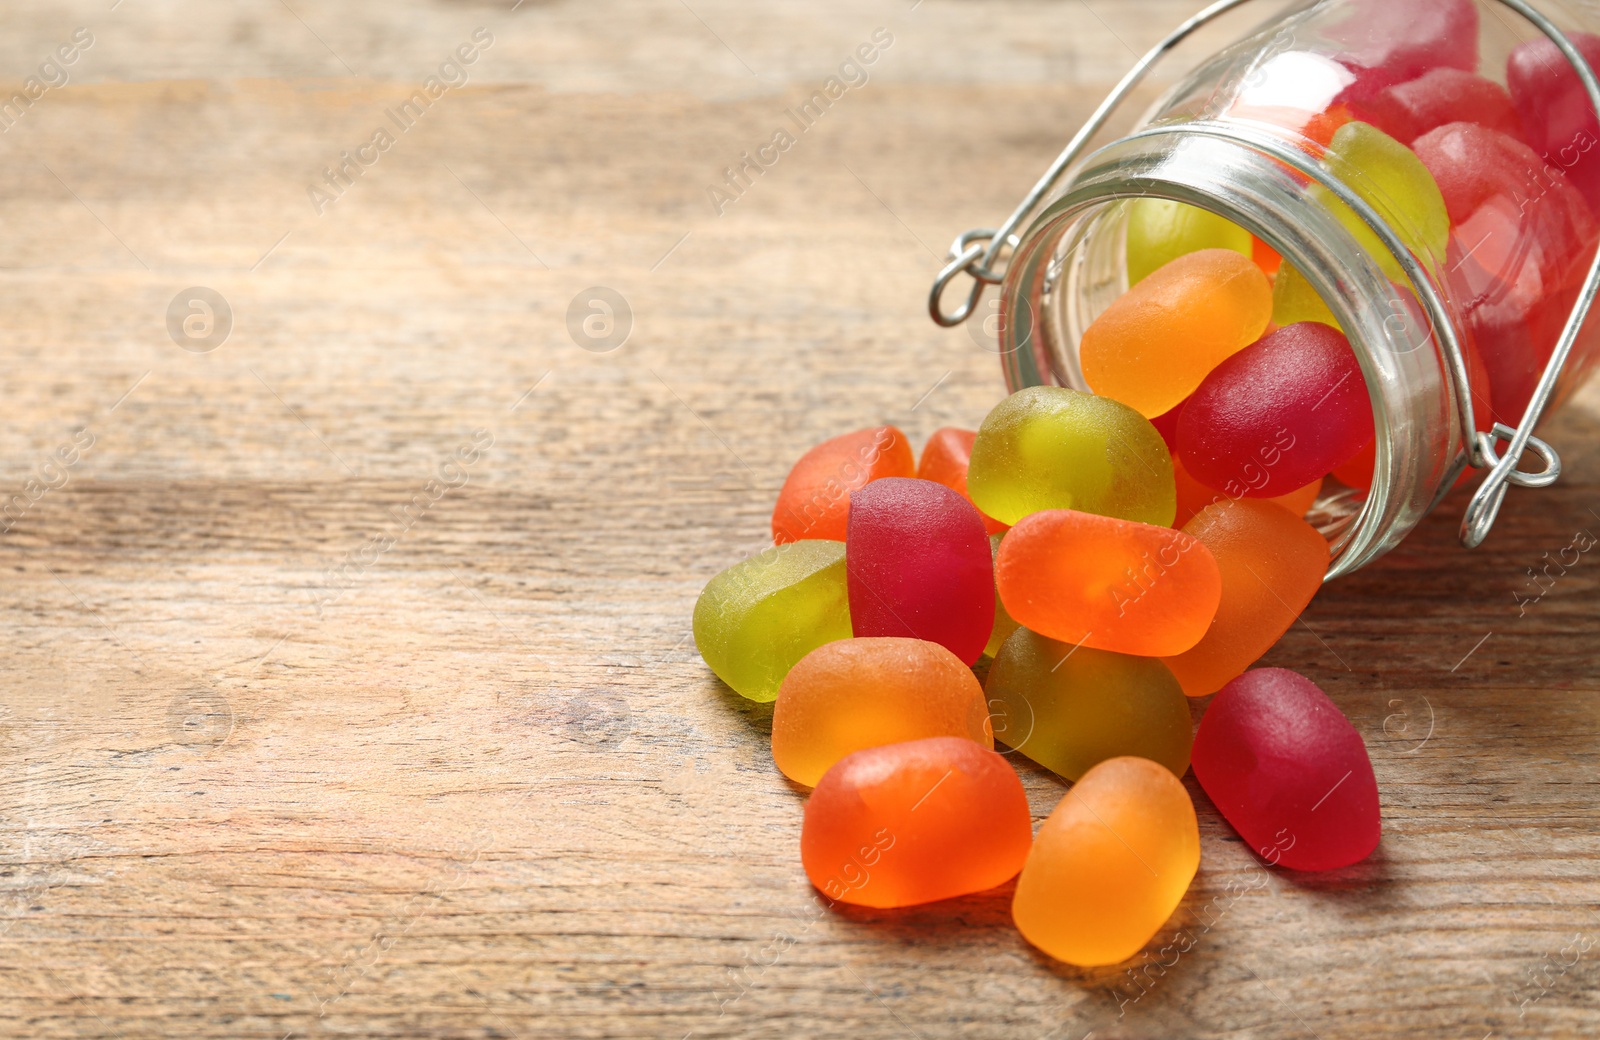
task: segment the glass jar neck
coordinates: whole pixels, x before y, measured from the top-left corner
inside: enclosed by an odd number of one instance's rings
[[[1010,389],[1051,382],[1088,391],[1076,358],[1078,342],[1091,321],[1127,288],[1124,246],[1127,200],[1150,196],[1199,206],[1240,225],[1277,251],[1322,297],[1348,337],[1368,386],[1375,426],[1375,462],[1371,492],[1346,522],[1330,526],[1333,577],[1353,571],[1394,546],[1425,516],[1458,474],[1462,442],[1451,372],[1410,292],[1391,283],[1376,259],[1359,244],[1328,207],[1306,194],[1303,182],[1280,163],[1243,143],[1173,127],[1124,138],[1090,156],[1024,235],[1010,264],[1001,297],[1000,349]]]

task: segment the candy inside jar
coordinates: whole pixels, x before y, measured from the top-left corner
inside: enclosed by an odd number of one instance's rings
[[[1584,326],[1562,358],[1558,349],[1570,314],[1587,309],[1584,287],[1600,238],[1600,128],[1581,74],[1538,24],[1465,0],[1335,0],[1301,8],[1257,30],[1207,61],[1168,91],[1131,133],[1059,170],[1056,190],[1024,233],[968,233],[935,290],[934,314],[948,324],[937,296],[954,270],[986,267],[1008,248],[998,338],[1010,388],[1056,383],[1119,400],[1142,412],[1168,437],[1179,479],[1230,498],[1275,498],[1320,481],[1309,516],[1331,544],[1330,576],[1354,570],[1398,543],[1450,490],[1525,447],[1545,460],[1499,471],[1467,509],[1463,541],[1482,541],[1507,482],[1537,486],[1555,479],[1555,453],[1531,435],[1533,424],[1572,391],[1600,356],[1600,332]],[[1600,37],[1573,32],[1575,52],[1600,58]],[[1553,366],[1563,374],[1541,391],[1541,377]],[[968,242],[991,234],[990,251]]]

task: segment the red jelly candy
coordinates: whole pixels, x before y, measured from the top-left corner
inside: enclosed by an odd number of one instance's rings
[[[1600,202],[1600,152],[1594,149],[1600,142],[1600,123],[1576,73],[1552,41],[1542,35],[1515,48],[1508,58],[1506,75],[1509,92],[1529,144],[1551,167],[1565,171],[1592,207]],[[1591,66],[1600,67],[1600,36],[1584,33],[1568,33],[1568,37]]]
[[[967,474],[976,432],[952,427],[945,427],[934,432],[926,443],[915,475],[920,479],[933,481],[952,489],[970,501],[967,485]],[[999,534],[1009,529],[1007,525],[984,515],[985,529],[991,534]]]
[[[1373,124],[1402,143],[1409,144],[1419,136],[1449,123],[1468,122],[1515,137],[1521,137],[1521,124],[1507,90],[1495,82],[1462,69],[1443,67],[1432,70],[1417,78],[1388,88],[1369,99],[1350,103],[1354,117]]]
[[[1373,420],[1366,382],[1346,338],[1331,326],[1303,321],[1278,329],[1216,366],[1190,398],[1179,420],[1178,440],[1183,466],[1194,479],[1228,494],[1264,498],[1278,497],[1315,481],[1355,455],[1373,435]]]
[[[1439,66],[1475,71],[1478,65],[1478,10],[1471,0],[1349,0],[1339,6],[1349,14],[1327,34],[1346,48],[1335,57],[1356,75],[1356,79],[1339,100],[1365,99],[1390,86],[1416,78]]]
[[[1380,838],[1379,796],[1371,764],[1361,736],[1321,689],[1304,677],[1286,669],[1266,668],[1245,672],[1218,692],[1202,717],[1193,745],[1192,766],[1198,781],[1222,814],[1257,854],[1271,863],[1299,870],[1327,870],[1356,863],[1372,852]]]
[[[1439,184],[1455,233],[1446,270],[1460,297],[1467,301],[1466,323],[1493,388],[1494,419],[1516,426],[1564,323],[1576,285],[1586,268],[1597,233],[1594,218],[1580,194],[1562,178],[1551,176],[1533,150],[1507,135],[1470,123],[1453,123],[1419,137],[1412,146]],[[1487,416],[1488,404],[1475,402]]]
[[[850,493],[871,481],[890,476],[911,477],[916,470],[909,442],[901,431],[890,425],[857,431],[827,440],[806,452],[791,470],[781,490],[772,518],[773,538],[779,544],[805,539],[845,540]]]
[[[950,488],[932,481],[906,478],[880,479],[851,494],[846,545],[847,588],[853,632],[856,637],[891,636],[916,638],[942,644],[968,666],[976,661],[987,644],[994,622],[993,568],[990,541],[977,508]]]

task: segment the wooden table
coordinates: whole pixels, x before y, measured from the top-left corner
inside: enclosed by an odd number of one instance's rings
[[[997,363],[966,332],[930,325],[923,294],[951,236],[1001,218],[1137,50],[1198,4],[1182,0],[847,4],[625,3],[144,5],[68,9],[6,7],[0,65],[19,83],[82,25],[94,41],[1,137],[0,304],[6,415],[0,425],[0,488],[14,509],[0,546],[6,643],[0,690],[0,1034],[18,1037],[1033,1037],[1517,1037],[1594,1035],[1600,967],[1596,558],[1587,555],[1521,616],[1514,600],[1528,572],[1600,522],[1600,400],[1584,398],[1548,428],[1570,468],[1556,489],[1513,493],[1490,543],[1473,553],[1456,546],[1457,500],[1381,563],[1330,587],[1267,660],[1303,670],[1328,690],[1367,740],[1383,793],[1385,838],[1369,862],[1327,875],[1286,875],[1252,858],[1193,783],[1205,853],[1189,897],[1132,970],[1074,971],[1032,952],[1008,923],[1008,890],[892,914],[823,908],[797,863],[801,796],[769,763],[769,709],[748,705],[709,676],[688,636],[700,585],[765,540],[770,503],[791,459],[823,436],[891,420],[919,440],[941,425],[974,426],[1002,391]],[[881,26],[893,37],[853,87],[718,214],[710,189]],[[605,351],[606,328],[567,317],[592,286],[620,293],[632,315],[625,345]],[[319,214],[309,189],[383,126],[393,138]],[[474,53],[461,83],[395,124],[388,118],[462,44]],[[232,329],[213,350],[203,323],[183,328],[194,286],[215,291]],[[1037,819],[1053,809],[1063,783],[1019,761]]]

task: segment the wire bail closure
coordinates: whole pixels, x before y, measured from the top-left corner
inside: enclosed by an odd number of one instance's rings
[[[1276,139],[1213,121],[1149,128],[1132,136],[1194,132],[1229,138],[1286,163],[1327,188],[1359,216],[1380,239],[1410,279],[1427,316],[1433,336],[1445,355],[1448,375],[1455,389],[1466,463],[1488,471],[1465,510],[1458,537],[1466,548],[1481,545],[1493,526],[1510,485],[1532,488],[1551,486],[1559,477],[1562,463],[1554,448],[1532,433],[1550,402],[1571,350],[1600,288],[1600,251],[1593,260],[1550,359],[1516,428],[1497,422],[1490,431],[1478,431],[1464,351],[1434,281],[1381,214],[1321,165]],[[1019,245],[1018,229],[1082,153],[1088,143],[1159,60],[1198,29],[1251,0],[1219,0],[1181,24],[1140,59],[1095,110],[999,229],[972,229],[957,236],[928,296],[929,315],[938,326],[954,327],[971,318],[988,286],[1004,282],[1002,253]],[[1600,114],[1600,82],[1588,62],[1559,28],[1524,0],[1496,0],[1522,16],[1551,40],[1576,72],[1594,111]],[[965,300],[955,311],[945,312],[942,299],[948,286],[963,271],[974,280]],[[1521,461],[1530,452],[1544,464],[1540,470],[1522,470]]]

